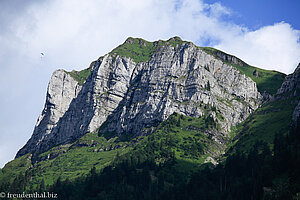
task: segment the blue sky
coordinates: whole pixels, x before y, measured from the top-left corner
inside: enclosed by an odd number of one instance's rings
[[[237,56],[252,65],[267,69],[277,70],[288,74],[294,70],[300,61],[300,25],[299,14],[300,7],[298,1],[258,0],[247,1],[228,0],[224,1],[206,0],[98,0],[83,1],[79,0],[29,0],[25,1],[15,0],[0,0],[0,6],[1,10],[0,15],[0,111],[0,167],[13,158],[18,150],[22,147],[31,136],[37,119],[43,108],[46,94],[47,85],[53,71],[60,68],[67,70],[80,70],[86,68],[94,60],[110,51],[115,47],[124,42],[127,37],[140,37],[150,41],[169,38],[177,35],[183,39],[194,42],[197,46],[211,46]],[[41,51],[46,55],[41,58]]]
[[[300,1],[296,0],[253,0],[249,1],[245,0],[226,0],[222,1],[212,0],[206,0],[207,3],[212,3],[221,2],[223,6],[228,7],[232,12],[234,17],[233,18],[234,22],[239,24],[243,24],[249,28],[254,30],[263,26],[274,24],[274,23],[284,21],[292,25],[296,29],[300,30],[299,9],[300,11]]]

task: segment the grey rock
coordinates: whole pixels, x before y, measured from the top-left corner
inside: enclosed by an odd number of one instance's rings
[[[260,102],[261,96],[256,87],[256,83],[233,67],[226,64],[198,48],[189,42],[177,47],[166,46],[156,53],[148,63],[143,63],[135,69],[135,78],[131,80],[129,89],[122,102],[108,119],[108,123],[99,131],[103,133],[110,132],[117,135],[126,134],[146,135],[149,127],[154,126],[158,123],[166,119],[174,112],[188,116],[195,117],[200,117],[208,110],[209,114],[213,116],[221,125],[223,134],[226,135],[230,130],[231,126],[241,122],[252,112],[256,109]],[[210,107],[216,107],[216,110],[222,114],[224,118],[224,122],[216,118],[216,113],[211,111]],[[209,82],[210,90],[206,89]]]
[[[279,88],[274,98],[276,99],[286,97],[284,98],[288,98],[294,96],[300,96],[300,63],[293,73],[287,76],[286,77],[280,89]]]

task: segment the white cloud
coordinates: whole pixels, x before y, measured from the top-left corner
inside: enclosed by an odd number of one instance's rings
[[[300,37],[300,31],[293,29],[288,23],[281,22],[270,26],[266,26],[259,29],[255,31],[247,31],[242,33],[238,35],[232,35],[232,37],[226,40],[223,40],[217,45],[214,47],[221,49],[239,57],[250,64],[258,66],[262,68],[267,69],[275,70],[287,73],[291,73],[296,67],[300,61],[300,45],[299,41]]]
[[[286,72],[291,72],[299,58],[299,32],[286,23],[281,23],[265,27],[255,31],[250,31],[246,28],[225,20],[231,16],[232,11],[219,3],[207,4],[200,0],[170,0],[166,1],[154,0],[91,0],[87,1],[75,0],[25,1],[20,5],[18,0],[0,1],[0,7],[4,9],[0,14],[0,71],[1,75],[0,84],[0,111],[0,166],[13,158],[18,149],[22,147],[31,135],[37,118],[43,107],[47,85],[52,72],[56,69],[63,68],[68,70],[77,69],[82,69],[88,66],[90,62],[105,54],[124,41],[128,36],[139,37],[152,41],[160,39],[167,39],[176,35],[193,42],[200,46],[206,45],[215,46],[229,53],[234,54],[251,64],[259,66],[268,67]],[[44,57],[40,58],[40,52],[46,53]]]

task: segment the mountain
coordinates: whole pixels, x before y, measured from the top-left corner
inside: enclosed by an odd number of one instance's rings
[[[82,72],[66,72],[62,70],[55,71],[49,83],[45,107],[37,122],[33,135],[24,147],[18,152],[16,158],[29,153],[38,154],[48,150],[54,146],[71,143],[85,134],[91,132],[97,132],[107,137],[126,135],[132,137],[151,134],[153,128],[166,119],[174,112],[192,117],[199,117],[205,115],[211,116],[219,125],[219,131],[210,133],[221,143],[224,136],[228,135],[230,128],[246,119],[261,103],[262,97],[258,91],[255,82],[240,70],[229,64],[233,62],[244,65],[242,61],[229,57],[218,59],[222,56],[215,57],[202,48],[197,47],[193,43],[182,41],[178,36],[166,41],[148,42],[141,39],[128,38],[123,44],[91,64],[90,68]],[[275,74],[283,79],[284,75],[276,72]],[[263,73],[272,74],[272,72],[258,72],[265,77]]]
[[[0,172],[0,191],[43,191],[47,190],[60,191],[64,199],[74,199],[76,195],[83,197],[92,180],[95,187],[90,194],[109,199],[119,198],[126,194],[130,195],[120,199],[152,199],[175,198],[171,193],[179,195],[176,190],[188,195],[190,188],[198,186],[199,191],[203,191],[205,187],[194,179],[213,176],[213,180],[204,180],[219,188],[211,187],[216,198],[205,198],[213,199],[232,194],[224,184],[238,190],[244,186],[244,179],[239,180],[231,170],[235,167],[239,173],[238,165],[235,160],[240,155],[241,165],[248,162],[248,155],[260,156],[261,151],[273,158],[266,150],[277,152],[279,135],[283,137],[289,137],[292,125],[296,125],[300,110],[299,91],[299,65],[293,74],[287,76],[279,72],[265,70],[251,66],[234,56],[209,47],[198,47],[189,41],[182,41],[178,36],[165,41],[149,42],[139,38],[129,38],[122,44],[97,60],[91,63],[90,67],[81,71],[72,71],[58,70],[54,72],[48,86],[45,106],[38,119],[32,136],[23,148],[19,150],[14,160],[6,164]],[[225,173],[234,180],[231,185],[219,177],[224,177]],[[260,189],[254,194],[260,196],[263,186],[250,182]],[[65,188],[61,188],[61,181],[74,193],[68,193]],[[234,199],[242,199],[243,191]],[[257,147],[259,153],[254,153],[253,147]],[[268,189],[273,187],[267,181]],[[137,177],[136,182],[129,177]],[[244,177],[249,180],[254,177]],[[101,185],[104,181],[108,185]],[[289,143],[285,146],[294,146]]]

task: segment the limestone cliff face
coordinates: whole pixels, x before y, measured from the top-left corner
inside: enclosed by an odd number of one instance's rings
[[[127,93],[119,106],[108,119],[107,123],[101,127],[100,132],[104,133],[109,132],[119,135],[124,133],[131,134],[147,134],[147,129],[166,119],[174,112],[194,117],[199,117],[203,115],[211,115],[222,127],[220,133],[225,135],[229,131],[231,126],[243,121],[251,112],[257,108],[261,95],[258,93],[255,82],[250,79],[231,66],[224,63],[213,56],[206,53],[191,43],[185,43],[175,47],[168,45],[160,49],[151,59],[148,63],[143,63],[137,66],[134,71],[134,75]],[[222,116],[222,119],[217,118],[216,116]]]
[[[107,55],[96,61],[92,67],[91,74],[82,86],[68,73],[63,70],[59,70],[55,71],[50,81],[48,89],[46,102],[44,110],[38,120],[36,127],[32,136],[25,146],[17,153],[18,157],[30,152],[36,154],[43,152],[56,145],[71,142],[88,132],[95,132],[106,119],[109,114],[116,108],[127,90],[132,72],[136,64],[127,58],[114,58],[109,55]]]
[[[56,145],[72,142],[88,132],[97,132],[114,135],[130,134],[135,136],[151,133],[151,128],[167,118],[174,112],[194,117],[199,117],[204,115],[212,117],[221,127],[212,134],[215,140],[222,142],[222,138],[229,132],[231,127],[242,121],[259,106],[262,97],[257,90],[256,83],[233,67],[212,55],[208,54],[190,42],[179,42],[176,37],[177,43],[166,42],[156,48],[147,61],[137,62],[129,56],[120,55],[111,53],[100,58],[93,64],[90,75],[81,86],[69,73],[62,70],[55,71],[49,83],[45,107],[37,122],[33,135],[24,147],[18,152],[17,157],[29,153],[38,154]],[[147,44],[138,39],[134,40],[130,39],[125,42],[132,44],[136,41],[141,45],[146,46]]]

